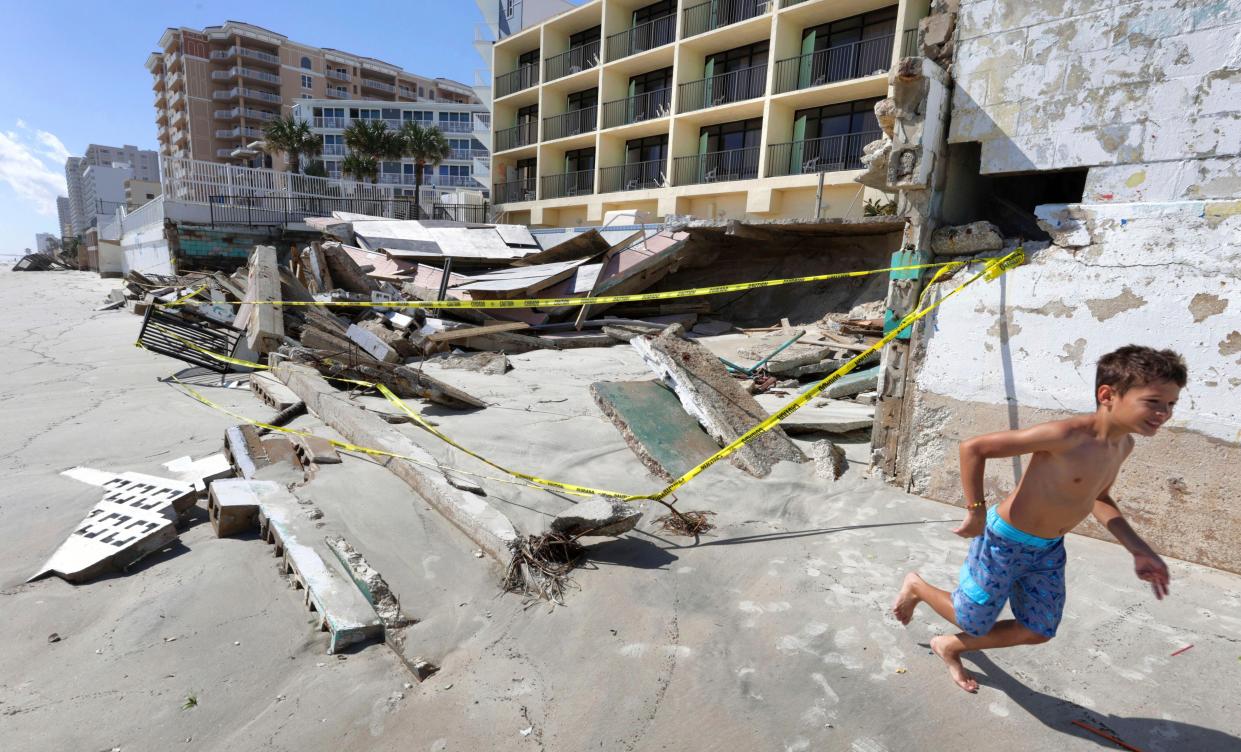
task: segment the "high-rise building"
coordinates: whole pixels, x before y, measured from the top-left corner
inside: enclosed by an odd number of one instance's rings
[[[36,248],[39,253],[50,253],[58,247],[58,239],[54,234],[48,233],[36,233]]]
[[[152,74],[161,155],[264,167],[269,159],[244,147],[261,137],[267,121],[291,114],[292,106],[303,99],[366,100],[397,102],[421,101],[471,103],[478,101],[470,87],[442,78],[422,77],[373,58],[294,42],[284,36],[250,24],[231,21],[204,29],[170,28],[160,37],[159,50],[149,56],[145,66]]]
[[[143,150],[131,145],[119,147],[89,144],[83,157],[68,157],[65,168],[70,235],[79,236],[98,221],[97,216],[114,214],[126,201],[124,181],[131,178],[159,182],[159,156],[154,150]]]
[[[59,196],[57,200],[58,226],[61,238],[67,238],[73,236],[72,212],[70,206],[70,199],[66,196]]]
[[[85,215],[83,209],[81,178],[82,165],[84,160],[80,157],[67,157],[65,165],[65,175],[67,188],[69,208],[69,227],[71,236],[80,236],[85,228]]]
[[[880,136],[873,106],[889,93],[888,72],[916,41],[918,21],[926,14],[927,3],[916,0],[861,0],[842,4],[833,0],[638,0],[594,0],[500,39],[492,46],[493,203],[513,221],[557,225],[599,222],[611,208],[636,208],[658,217],[689,215],[710,218],[769,218],[862,215],[865,189],[853,180],[861,174],[863,147]]]
[[[115,166],[128,165],[133,169],[134,179],[159,182],[159,156],[157,151],[139,149],[135,146],[127,145],[120,147],[113,147],[94,144],[89,144],[86,150],[84,158],[86,165]]]

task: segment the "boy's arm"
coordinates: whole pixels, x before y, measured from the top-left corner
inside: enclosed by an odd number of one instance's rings
[[[1135,570],[1138,578],[1151,584],[1152,590],[1157,599],[1161,599],[1169,593],[1169,573],[1166,565],[1150,545],[1145,542],[1133,529],[1121,513],[1115,500],[1110,497],[1110,485],[1097,499],[1093,508],[1093,516],[1103,526],[1134,556]]]
[[[998,432],[975,437],[961,443],[959,450],[962,486],[967,509],[966,518],[954,533],[962,537],[970,538],[982,534],[985,524],[985,503],[984,480],[985,460],[995,458],[1013,457],[1042,451],[1053,452],[1067,450],[1073,443],[1072,429],[1065,421],[1041,424],[1025,429]]]

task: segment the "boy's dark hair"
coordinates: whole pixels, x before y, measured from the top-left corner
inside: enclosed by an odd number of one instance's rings
[[[1102,356],[1098,361],[1096,375],[1096,402],[1099,387],[1106,384],[1113,387],[1121,396],[1130,389],[1158,382],[1171,382],[1182,388],[1186,385],[1188,373],[1186,364],[1182,356],[1170,349],[1158,350],[1146,346],[1128,345]]]

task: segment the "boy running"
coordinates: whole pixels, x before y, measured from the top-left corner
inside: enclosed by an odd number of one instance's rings
[[[892,610],[901,624],[909,624],[917,604],[925,602],[963,632],[932,638],[931,648],[947,665],[951,677],[964,691],[977,692],[978,684],[961,663],[960,655],[967,651],[1047,642],[1055,635],[1065,600],[1063,536],[1091,514],[1133,555],[1138,578],[1150,583],[1156,599],[1169,594],[1169,571],[1159,556],[1129,525],[1108,492],[1135,444],[1132,434],[1152,437],[1169,418],[1187,379],[1187,367],[1177,352],[1130,345],[1103,356],[1096,367],[1096,412],[1027,428],[978,436],[960,444],[960,465],[967,517],[953,533],[974,540],[960,572],[958,588],[952,593],[929,585],[915,571],[907,574]],[[994,508],[987,511],[983,493],[985,460],[1031,454],[1027,469],[1014,490]],[[1014,619],[996,621],[1006,601],[1010,602]]]

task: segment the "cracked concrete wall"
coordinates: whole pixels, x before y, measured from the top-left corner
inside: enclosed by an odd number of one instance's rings
[[[1090,203],[1222,198],[1241,195],[1241,5],[1241,0],[961,0],[954,74],[956,80],[949,143],[980,142],[983,174],[1089,167],[1084,200]]]
[[[1100,355],[1131,342],[1181,351],[1190,366],[1190,378],[1172,421],[1155,439],[1138,439],[1138,449],[1122,471],[1114,492],[1137,526],[1163,552],[1181,558],[1241,573],[1241,549],[1227,542],[1241,540],[1241,480],[1231,469],[1241,465],[1241,405],[1235,398],[1241,383],[1241,275],[1241,201],[1200,201],[1159,204],[1101,204],[1039,208],[1057,245],[1027,244],[1030,262],[993,282],[972,285],[938,310],[915,337],[912,419],[899,453],[898,477],[912,492],[960,505],[957,444],[969,436],[1092,411],[1095,362]],[[988,476],[989,496],[993,501],[1014,486],[1019,466],[1013,461],[991,461]],[[1078,531],[1106,538],[1107,534],[1089,522]]]

